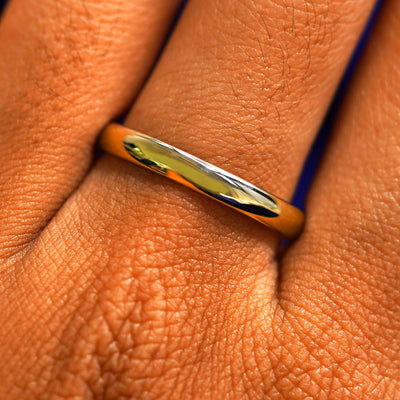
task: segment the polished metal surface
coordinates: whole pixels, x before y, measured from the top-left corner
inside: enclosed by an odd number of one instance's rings
[[[204,194],[257,220],[291,238],[296,237],[301,230],[303,223],[303,213],[293,206],[279,198],[224,170],[163,142],[138,132],[133,131],[116,124],[110,124],[102,133],[100,137],[100,144],[103,149],[147,168]]]

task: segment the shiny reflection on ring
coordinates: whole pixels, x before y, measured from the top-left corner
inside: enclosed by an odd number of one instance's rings
[[[223,170],[196,157],[158,140],[142,134],[132,134],[124,137],[123,144],[127,153],[139,163],[148,168],[158,173],[168,177],[217,200],[244,213],[267,218],[277,218],[280,214],[280,209],[274,198],[259,188],[242,179]]]

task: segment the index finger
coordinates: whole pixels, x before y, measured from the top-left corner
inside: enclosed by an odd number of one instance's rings
[[[138,92],[152,65],[180,1],[136,0],[132,1],[114,0],[100,2],[95,0],[76,1],[26,0],[11,0],[0,23],[0,122],[0,222],[0,256],[5,257],[21,250],[35,237],[79,183],[90,165],[93,142],[101,127],[108,121],[123,112]]]

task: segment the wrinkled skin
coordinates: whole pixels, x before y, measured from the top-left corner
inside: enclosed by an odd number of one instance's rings
[[[400,131],[400,43],[400,1],[386,1],[351,87],[308,198],[306,226],[302,235],[278,258],[279,237],[260,224],[175,183],[109,155],[102,155],[92,164],[95,139],[103,126],[132,106],[124,123],[205,159],[284,198],[290,199],[306,156],[353,49],[373,7],[373,0],[190,0],[155,68],[151,69],[179,6],[178,0],[58,0],[11,0],[0,22],[0,222],[0,399],[396,399],[400,390]]]

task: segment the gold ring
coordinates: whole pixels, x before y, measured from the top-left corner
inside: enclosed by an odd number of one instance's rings
[[[163,142],[115,123],[111,123],[100,133],[99,144],[103,150],[158,173],[212,198],[256,220],[290,238],[294,238],[298,236],[302,229],[304,221],[304,215],[302,211],[276,196],[261,189],[242,179],[196,157]]]

